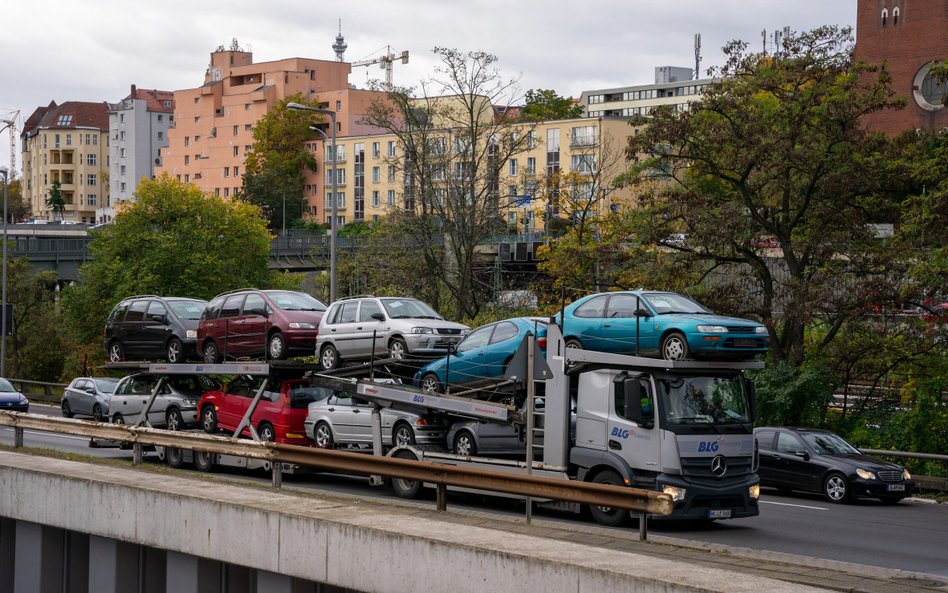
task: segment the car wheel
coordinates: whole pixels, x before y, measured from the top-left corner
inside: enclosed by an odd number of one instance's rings
[[[67,399],[63,399],[61,403],[62,415],[67,418],[73,418],[74,414],[71,409],[71,407]]]
[[[334,446],[334,441],[331,429],[327,423],[323,422],[319,422],[314,429],[314,441],[317,447],[327,449],[332,449]]]
[[[184,419],[179,409],[175,408],[170,408],[166,414],[166,430],[176,431],[183,430],[185,425]]]
[[[270,337],[268,341],[268,354],[270,359],[279,360],[286,358],[286,347],[284,339],[280,332],[275,332]]]
[[[394,492],[399,498],[411,499],[417,496],[423,484],[419,481],[395,477],[390,481]],[[414,460],[418,460],[413,452],[409,450],[400,450],[393,456],[396,458]]]
[[[324,346],[320,355],[320,363],[323,370],[327,371],[335,369],[339,364],[339,359],[338,352],[332,344],[328,344]]]
[[[176,338],[172,338],[167,345],[166,354],[166,358],[169,363],[174,364],[183,362],[183,346],[180,340]]]
[[[567,349],[582,350],[583,348],[582,343],[578,339],[574,338],[570,338],[565,341],[565,348]],[[573,368],[578,363],[574,362],[568,362],[567,365],[568,368]]]
[[[275,432],[273,426],[270,424],[265,422],[260,424],[258,428],[258,434],[261,440],[265,442],[275,442]]]
[[[210,472],[213,468],[215,460],[214,454],[208,452],[198,451],[193,451],[193,462],[196,469],[202,472]]]
[[[661,345],[661,357],[666,360],[673,361],[686,360],[689,356],[689,349],[687,341],[682,333],[676,332],[672,332],[665,336]]]
[[[844,475],[835,472],[828,475],[824,481],[823,492],[829,502],[834,503],[846,503],[849,499],[849,487],[848,482]]]
[[[112,423],[115,424],[119,425],[123,425],[125,424],[125,420],[122,414],[116,413],[112,418]]]
[[[620,526],[626,523],[630,516],[628,510],[599,506],[590,506],[589,509],[595,521],[601,525],[612,526]],[[615,471],[609,470],[603,470],[596,474],[592,481],[593,483],[620,486],[624,484],[621,478]]]
[[[213,364],[220,363],[222,359],[221,355],[215,342],[209,340],[204,344],[203,351],[203,359],[205,364]]]
[[[438,376],[434,373],[426,373],[421,380],[421,390],[427,393],[434,393],[441,392],[442,388]]]
[[[475,456],[477,453],[477,447],[473,435],[465,429],[456,434],[453,445],[454,452],[458,455],[467,456]]]
[[[109,358],[110,362],[119,362],[125,359],[124,349],[120,341],[112,341],[109,346]]]
[[[414,432],[410,426],[404,423],[401,423],[394,428],[392,438],[393,446],[411,445],[415,445],[415,437]]]
[[[400,338],[393,338],[389,344],[390,358],[397,360],[402,360],[407,357],[408,351],[405,341]]]
[[[218,421],[215,409],[214,409],[213,405],[206,405],[202,412],[201,419],[202,428],[206,433],[213,434],[217,432],[218,428]]]
[[[92,411],[92,417],[94,421],[99,422],[103,422],[103,414],[101,406],[98,403],[93,406]]]

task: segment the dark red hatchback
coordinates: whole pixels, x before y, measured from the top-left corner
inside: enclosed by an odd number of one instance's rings
[[[197,330],[197,349],[206,363],[218,363],[225,359],[250,358],[283,359],[292,354],[314,354],[319,322],[327,308],[321,301],[301,291],[242,289],[221,294],[210,301],[202,314]]]

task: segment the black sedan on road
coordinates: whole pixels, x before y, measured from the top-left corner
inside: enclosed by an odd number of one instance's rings
[[[0,410],[6,411],[29,412],[29,400],[20,392],[6,379],[0,377]]]
[[[759,427],[754,430],[759,449],[759,469],[760,485],[784,491],[794,490],[821,493],[832,503],[843,503],[858,498],[876,498],[885,503],[896,503],[911,494],[915,484],[908,471],[896,464],[864,455],[856,448],[834,433],[819,429],[780,427]]]

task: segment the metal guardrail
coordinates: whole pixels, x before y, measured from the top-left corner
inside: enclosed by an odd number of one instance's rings
[[[68,385],[66,384],[36,381],[8,378],[7,380],[15,387],[29,398],[36,399],[41,399],[45,402],[52,401],[58,402],[62,398],[63,392]]]
[[[945,477],[940,477],[912,475],[918,485],[924,488],[948,491],[948,455],[908,452],[868,449],[861,448],[860,451],[867,454],[898,458],[920,459],[924,460],[939,461],[945,464]]]
[[[658,515],[670,515],[674,506],[669,495],[647,490],[520,474],[349,452],[249,440],[191,432],[182,432],[12,412],[0,412],[0,426],[14,427],[14,448],[22,446],[24,429],[30,429],[131,443],[135,449],[134,460],[140,463],[142,446],[148,445],[174,448],[269,461],[272,466],[275,486],[279,486],[282,464],[294,464],[314,468],[419,481],[435,485],[438,490],[437,502],[439,511],[446,510],[446,486],[452,486],[490,492],[616,508]]]

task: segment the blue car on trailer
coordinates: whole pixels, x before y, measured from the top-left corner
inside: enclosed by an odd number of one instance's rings
[[[661,358],[672,361],[699,357],[708,358],[743,359],[766,353],[770,345],[770,337],[765,325],[752,320],[717,315],[691,299],[673,292],[645,291],[638,290],[594,294],[582,298],[565,307],[562,314],[563,333],[567,348],[579,348],[621,354],[636,354]],[[560,322],[559,313],[555,321]]]

